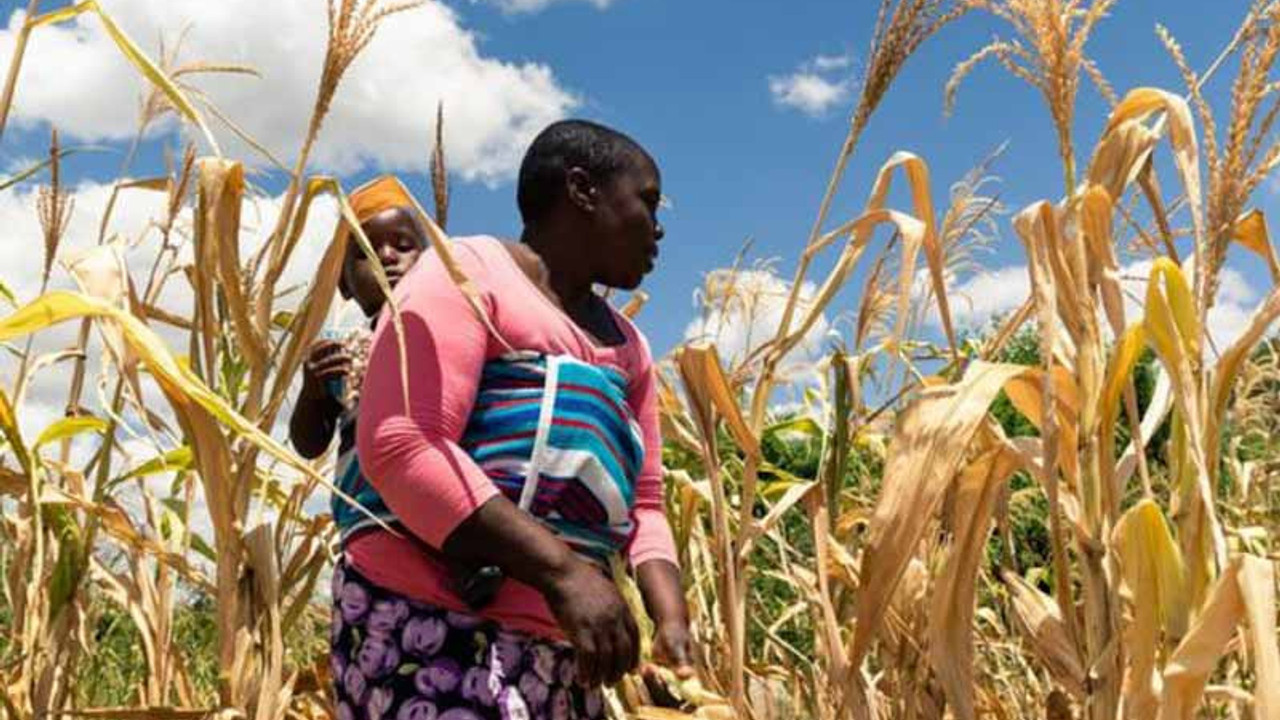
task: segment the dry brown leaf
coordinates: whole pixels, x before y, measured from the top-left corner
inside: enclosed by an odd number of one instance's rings
[[[996,500],[1000,490],[1008,479],[1021,465],[1020,457],[1006,445],[999,444],[982,453],[963,470],[957,482],[955,505],[956,526],[951,547],[938,577],[933,595],[928,627],[930,660],[958,720],[966,720],[976,717],[974,690],[976,684],[973,669],[973,620],[977,574],[984,556]]]
[[[243,167],[240,163],[214,158],[203,158],[196,163],[198,190],[195,218],[194,250],[198,266],[206,270],[198,275],[208,274],[217,278],[226,312],[230,316],[240,350],[253,368],[261,371],[268,361],[262,328],[255,327],[250,299],[243,285],[239,252],[240,236],[240,218],[245,184]]]
[[[877,634],[887,606],[925,528],[954,477],[973,436],[1002,387],[1013,378],[1027,371],[1024,366],[975,362],[958,384],[925,389],[903,412],[893,438],[884,473],[885,483],[870,524],[859,582],[864,591],[856,599],[856,624],[850,662],[852,671],[857,668]]]
[[[677,362],[686,392],[690,399],[691,408],[697,418],[705,439],[715,436],[715,417],[723,418],[730,433],[741,450],[750,457],[760,457],[759,441],[751,431],[741,413],[738,402],[724,373],[714,344],[697,343],[682,348]]]
[[[1187,635],[1170,658],[1164,672],[1164,685],[1158,716],[1159,720],[1193,720],[1200,704],[1207,680],[1216,667],[1225,649],[1241,625],[1247,625],[1247,635],[1256,676],[1254,702],[1256,718],[1274,718],[1280,716],[1280,652],[1277,648],[1275,586],[1274,570],[1270,562],[1253,556],[1239,556],[1232,561],[1219,578]]]
[[[1238,243],[1263,259],[1270,273],[1273,285],[1280,284],[1280,260],[1277,259],[1276,250],[1270,237],[1265,214],[1260,209],[1254,209],[1239,217],[1232,228],[1232,235]]]
[[[1004,579],[1012,597],[1014,612],[1027,637],[1028,642],[1034,652],[1058,683],[1078,700],[1086,699],[1085,683],[1086,679],[1085,665],[1075,645],[1070,641],[1061,610],[1056,601],[1033,586],[1021,577],[1012,573],[1004,573]]]

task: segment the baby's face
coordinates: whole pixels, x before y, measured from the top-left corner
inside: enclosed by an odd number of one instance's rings
[[[426,237],[408,209],[390,208],[370,217],[360,225],[372,246],[386,273],[389,284],[393,288],[414,264],[426,246]],[[373,263],[356,242],[351,241],[348,246],[343,272],[344,283],[351,297],[357,301],[367,314],[371,315],[379,309],[384,299],[377,282]]]

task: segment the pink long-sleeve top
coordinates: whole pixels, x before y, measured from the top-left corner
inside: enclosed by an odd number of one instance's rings
[[[414,539],[372,529],[349,540],[345,552],[350,563],[373,582],[394,592],[451,610],[471,612],[450,587],[447,569],[419,544],[438,549],[459,524],[500,491],[459,445],[477,393],[483,363],[504,354],[506,347],[485,327],[434,252],[427,252],[393,291],[404,326],[410,401],[407,413],[403,398],[397,344],[392,322],[385,315],[374,335],[361,394],[356,442],[362,471]],[[500,240],[482,236],[456,240],[450,245],[454,258],[477,289],[494,329],[515,349],[570,355],[585,362],[616,367],[629,378],[627,400],[642,427],[645,461],[635,484],[634,534],[626,552],[632,568],[652,559],[678,560],[664,509],[660,435],[653,361],[643,335],[625,316],[613,313],[627,341],[620,346],[600,347],[543,293],[525,273]],[[556,640],[564,638],[542,595],[528,585],[508,577],[494,601],[479,614],[506,628]]]

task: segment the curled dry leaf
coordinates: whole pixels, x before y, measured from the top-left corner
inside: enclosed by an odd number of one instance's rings
[[[1012,600],[1014,613],[1027,638],[1032,650],[1040,659],[1053,677],[1066,691],[1079,700],[1084,700],[1087,696],[1085,685],[1086,678],[1085,665],[1075,645],[1070,640],[1060,607],[1053,598],[1045,594],[1016,574],[1004,573],[1004,579]]]

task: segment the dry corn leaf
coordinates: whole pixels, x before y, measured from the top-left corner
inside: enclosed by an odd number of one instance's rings
[[[1274,569],[1269,561],[1253,556],[1239,556],[1232,561],[1221,575],[1187,635],[1170,658],[1164,672],[1164,685],[1158,716],[1159,720],[1193,720],[1200,704],[1207,680],[1216,668],[1223,653],[1241,625],[1246,625],[1255,678],[1254,705],[1256,718],[1280,718],[1280,651],[1277,647],[1275,587]]]
[[[1181,177],[1192,218],[1194,232],[1197,239],[1205,237],[1202,204],[1202,188],[1198,158],[1199,154],[1194,124],[1190,108],[1186,100],[1181,97],[1156,88],[1136,88],[1128,93],[1118,106],[1113,109],[1103,136],[1104,145],[1108,136],[1118,132],[1124,133],[1128,139],[1132,131],[1123,129],[1129,121],[1140,121],[1158,112],[1163,112],[1168,122],[1170,138],[1174,151],[1175,164]],[[1145,138],[1132,138],[1127,141],[1140,144],[1147,142]],[[1111,192],[1112,197],[1120,197],[1120,193]]]
[[[740,411],[738,402],[724,373],[714,344],[696,343],[683,347],[677,362],[690,404],[706,440],[714,437],[716,416],[723,418],[730,433],[741,450],[749,457],[759,458],[760,454],[759,441],[751,431]]]
[[[1003,444],[998,444],[981,454],[963,470],[957,482],[955,505],[956,526],[950,548],[936,582],[928,623],[930,660],[958,720],[967,720],[976,717],[974,690],[976,684],[973,669],[973,620],[977,574],[984,556],[996,500],[1002,487],[1021,464],[1019,455]]]
[[[1090,285],[1097,287],[1102,299],[1103,308],[1113,333],[1118,337],[1123,331],[1126,324],[1119,263],[1115,253],[1112,219],[1114,208],[1114,197],[1103,186],[1091,185],[1083,196],[1080,213],[1081,228],[1090,258]]]
[[[97,16],[110,37],[129,62],[151,83],[160,91],[178,112],[196,125],[215,154],[221,156],[220,148],[201,115],[179,87],[162,69],[152,62],[100,6],[96,0],[81,0],[83,1],[28,19],[28,26],[33,29],[44,25],[60,23],[86,13],[93,13]]]
[[[859,582],[863,590],[856,599],[856,623],[849,670],[856,671],[879,630],[886,608],[926,527],[955,476],[977,428],[1003,386],[1028,369],[1024,366],[978,362],[971,365],[960,383],[926,389],[903,411],[893,438],[883,477],[885,481],[870,524]]]
[[[1238,376],[1253,351],[1280,314],[1280,287],[1272,290],[1260,306],[1254,311],[1245,330],[1222,355],[1214,369],[1212,380],[1212,391],[1209,423],[1211,427],[1221,427],[1226,420],[1227,407]],[[1210,433],[1209,457],[1217,457],[1219,439],[1217,435]]]
[[[1053,207],[1048,202],[1040,202],[1026,208],[1014,216],[1014,226],[1028,254],[1033,306],[1039,323],[1042,349],[1046,359],[1050,359],[1074,372],[1076,364],[1075,334],[1060,320],[1059,307],[1060,289],[1055,281],[1055,275],[1050,256],[1050,242],[1046,235],[1051,230],[1056,233],[1057,224]]]
[[[1112,125],[1103,136],[1096,147],[1087,175],[1089,184],[1101,186],[1113,198],[1122,197],[1125,190],[1137,177],[1149,159],[1159,138],[1158,134],[1146,126],[1142,119],[1126,119]]]
[[[1014,573],[1005,572],[1004,578],[1012,599],[1014,612],[1026,635],[1031,648],[1057,682],[1077,699],[1083,701],[1086,697],[1085,685],[1086,677],[1085,666],[1077,648],[1070,640],[1060,607],[1056,601]]]
[[[211,709],[197,709],[166,707],[152,707],[138,708],[116,707],[72,710],[61,710],[58,714],[69,717],[92,718],[99,718],[115,720],[210,720],[219,717],[219,713]]]
[[[1133,370],[1146,346],[1146,337],[1144,327],[1140,322],[1123,331],[1114,345],[1106,371],[1099,408],[1100,447],[1099,458],[1102,482],[1112,482],[1116,496],[1121,496],[1126,479],[1117,478],[1117,465],[1115,449],[1116,431],[1118,427],[1122,397],[1131,384]],[[1147,439],[1151,435],[1144,431],[1142,437]]]
[[[1078,446],[1078,432],[1075,422],[1079,416],[1080,400],[1074,379],[1069,371],[1061,366],[1055,366],[1052,373],[1058,442],[1058,458],[1069,487],[1073,489],[1078,486],[1079,472],[1079,462],[1076,450]],[[1039,430],[1044,431],[1044,386],[1045,372],[1035,369],[1013,378],[1003,388],[1015,408]]]
[[[902,265],[914,264],[914,256],[926,243],[931,226],[922,219],[896,211],[881,208],[891,172],[899,164],[905,163],[910,167],[915,163],[896,157],[897,165],[893,159],[881,169],[872,201],[863,215],[829,233],[805,251],[807,257],[838,238],[848,236],[849,240],[836,263],[806,307],[806,314],[790,333],[777,339],[770,349],[771,356],[778,360],[793,349],[805,336],[822,315],[848,279],[878,226],[890,223],[902,236]],[[896,333],[885,341],[888,347],[896,347],[902,339]],[[914,273],[910,283],[898,290],[910,298],[914,280]],[[932,213],[931,206],[923,210]],[[900,276],[900,284],[906,277]]]
[[[1261,257],[1266,263],[1272,279],[1273,285],[1280,284],[1280,262],[1277,258],[1275,248],[1270,237],[1265,214],[1260,209],[1254,209],[1239,217],[1232,228],[1232,235],[1239,244]]]
[[[957,347],[946,289],[946,269],[931,195],[929,167],[921,158],[912,153],[897,151],[881,169],[868,207],[880,208],[884,206],[892,169],[901,167],[907,177],[912,196],[912,214],[925,225],[925,233],[920,239],[920,246],[925,252],[934,299],[937,303],[942,326],[950,347],[955,351]],[[897,297],[898,304],[893,339],[901,342],[909,315],[908,306],[915,280],[915,256],[920,247],[910,248],[904,243]]]
[[[263,369],[268,362],[267,351],[263,336],[253,323],[253,308],[243,285],[239,252],[240,236],[240,216],[245,185],[243,167],[240,163],[214,158],[204,158],[197,161],[197,204],[195,216],[194,250],[198,266],[207,269],[197,276],[215,276],[221,289],[226,314],[230,316],[239,348],[253,368]],[[208,283],[211,278],[205,277],[203,282]]]

